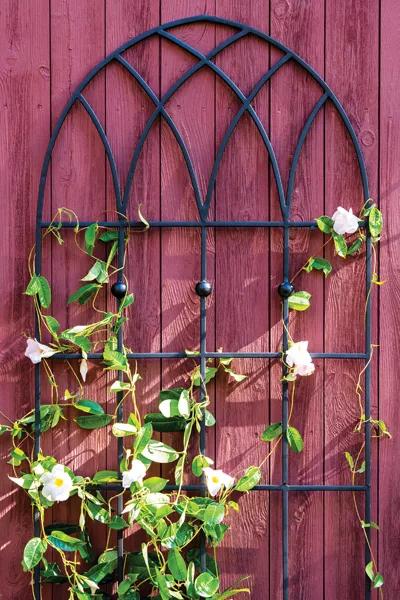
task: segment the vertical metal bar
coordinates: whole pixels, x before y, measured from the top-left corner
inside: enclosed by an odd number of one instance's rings
[[[289,495],[288,488],[282,489],[282,538],[283,600],[288,600],[289,596],[289,550],[288,545]],[[286,434],[288,425],[289,397],[288,382],[284,380],[282,382],[282,432],[283,436],[282,441],[282,483],[285,487],[288,483],[289,466],[288,445]],[[287,225],[287,216],[285,213],[285,225],[283,229],[283,282],[289,281],[289,229]],[[285,353],[288,349],[288,331],[289,315],[288,298],[283,298],[283,330],[282,349]],[[287,372],[287,368],[283,364],[283,375],[285,376]]]
[[[118,231],[118,244],[117,263],[118,269],[117,282],[123,282],[123,272],[125,247],[125,227],[120,227]],[[124,551],[123,534],[123,530],[117,530],[117,554],[118,558],[117,567],[117,573],[118,581],[122,581],[123,577],[124,563],[123,557]],[[123,405],[122,400],[123,396],[123,392],[121,391],[116,393],[117,407],[117,419],[120,423],[123,419]],[[123,458],[123,438],[118,438],[117,445],[117,456],[119,477],[121,477],[120,465]],[[117,338],[117,350],[123,353],[123,327],[121,325],[118,331]],[[117,500],[117,514],[120,515],[123,509],[123,495],[119,494]],[[118,380],[123,381],[123,371],[118,371]],[[122,300],[117,298],[117,306],[120,307]]]
[[[207,360],[205,356],[206,350],[206,297],[202,296],[200,298],[200,372],[201,376],[200,397],[200,402],[204,401],[207,393],[205,381],[206,371],[206,364]],[[206,251],[207,229],[202,223],[201,234],[201,281],[206,280],[207,262]],[[205,455],[206,449],[206,431],[205,420],[203,416],[201,424],[199,446],[200,453]],[[206,547],[204,534],[201,535],[200,542],[200,556],[201,570],[206,572]],[[202,481],[204,485],[204,475]]]
[[[369,421],[371,408],[370,404],[371,392],[371,366],[369,362],[371,355],[371,305],[370,292],[372,277],[372,255],[371,238],[367,226],[366,231],[367,238],[366,241],[366,306],[365,329],[365,352],[368,356],[365,374],[365,427],[364,431],[365,435],[365,483],[367,488],[365,494],[365,520],[368,524],[371,520],[371,425]],[[371,583],[367,575],[365,578],[365,600],[371,599]],[[365,564],[369,563],[371,559],[371,553],[367,541],[365,547]],[[371,528],[365,530],[369,542],[371,538],[370,534]]]

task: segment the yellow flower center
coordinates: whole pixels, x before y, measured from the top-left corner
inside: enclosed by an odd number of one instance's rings
[[[212,475],[212,479],[211,477],[213,483],[218,484],[219,482],[219,477],[215,475],[213,477]]]
[[[64,480],[61,478],[55,478],[54,483],[54,485],[58,487],[62,487],[63,483],[64,485]]]

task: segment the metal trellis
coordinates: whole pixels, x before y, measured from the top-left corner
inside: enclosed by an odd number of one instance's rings
[[[169,127],[175,138],[185,161],[193,188],[199,217],[199,221],[150,221],[151,228],[195,228],[201,230],[200,261],[201,280],[196,287],[200,308],[199,354],[196,358],[204,378],[207,359],[225,357],[271,359],[281,357],[280,352],[209,352],[206,345],[207,329],[206,297],[210,291],[207,283],[206,237],[208,228],[278,228],[282,230],[283,242],[283,283],[289,282],[290,269],[289,233],[291,228],[315,228],[315,221],[303,222],[290,220],[290,209],[297,167],[303,144],[318,114],[329,100],[338,112],[351,139],[357,158],[365,202],[369,199],[368,178],[360,145],[348,116],[333,92],[317,72],[294,52],[265,33],[247,25],[226,19],[205,15],[200,15],[163,24],[133,38],[112,52],[90,71],[73,93],[55,124],[44,158],[40,178],[36,224],[36,241],[35,272],[40,275],[42,266],[42,232],[50,223],[42,219],[45,187],[54,146],[62,126],[69,112],[76,103],[81,104],[96,128],[104,148],[111,172],[118,220],[98,222],[100,226],[114,227],[118,232],[118,282],[123,280],[124,252],[124,239],[127,228],[143,227],[141,222],[128,220],[125,214],[139,157],[153,123],[161,116]],[[253,120],[267,151],[277,189],[282,221],[217,221],[208,219],[212,196],[222,158],[228,142],[240,119],[245,112]],[[230,89],[241,103],[241,107],[231,122],[217,150],[205,197],[202,196],[191,157],[179,130],[165,107],[167,102],[188,79],[204,67],[211,69]],[[106,133],[92,106],[83,94],[86,87],[100,71],[113,62],[120,64],[135,80],[154,105],[154,111],[147,122],[132,155],[125,188],[122,194],[115,159]],[[280,68],[288,62],[296,63],[319,84],[323,93],[306,120],[297,142],[285,191],[273,146],[265,129],[252,104],[258,93]],[[312,357],[322,359],[356,359],[365,362],[365,485],[289,485],[289,467],[288,444],[284,435],[282,447],[282,479],[279,485],[257,485],[253,491],[281,492],[282,501],[282,536],[283,600],[289,600],[289,492],[337,491],[342,492],[365,492],[365,520],[369,523],[371,508],[370,389],[371,304],[368,293],[371,283],[371,240],[367,231],[366,254],[366,291],[365,352],[351,353],[313,353]],[[198,60],[159,98],[143,78],[122,55],[126,50],[149,38],[158,36],[178,46]],[[260,79],[247,96],[213,60],[224,49],[250,34],[281,51],[283,55]],[[174,35],[173,30],[180,26],[200,22],[231,27],[235,32],[206,55]],[[40,447],[40,409],[41,395],[40,364],[35,365],[35,433],[34,452],[37,457]],[[157,352],[153,353],[128,353],[128,359],[179,359],[188,356],[183,352]],[[288,424],[288,382],[282,381],[282,421],[284,434]],[[117,532],[118,578],[122,578],[123,537],[122,532]],[[76,360],[82,358],[79,353],[60,353],[53,356],[55,360]],[[40,600],[40,571],[37,566],[34,577],[35,600]],[[287,326],[289,310],[287,297],[282,296],[283,320]],[[203,483],[183,486],[184,490],[206,492]],[[205,424],[200,432],[200,452],[206,453]],[[283,352],[288,349],[287,327],[283,327]],[[123,439],[118,438],[118,465],[123,454]],[[118,419],[123,418],[120,391],[117,395],[118,405]],[[39,517],[36,511],[34,517],[35,535],[39,535]],[[123,327],[118,334],[118,349],[123,348]],[[370,599],[370,584],[366,577],[365,586],[365,598]],[[92,353],[87,356],[92,360],[102,360],[102,353]],[[102,489],[115,490],[122,489],[117,485],[103,485]],[[365,549],[365,563],[370,562],[370,552],[367,543]],[[61,222],[59,227],[72,228],[77,223]],[[204,567],[206,549],[203,542],[201,549],[202,564]],[[84,221],[79,224],[85,228],[93,221]],[[36,336],[39,340],[39,324],[36,319]],[[121,496],[116,510],[122,511]],[[205,389],[201,387],[200,394],[204,399]],[[178,489],[171,485],[168,489]]]

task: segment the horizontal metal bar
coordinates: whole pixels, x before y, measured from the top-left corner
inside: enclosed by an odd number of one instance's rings
[[[286,227],[293,228],[317,228],[316,221],[221,221],[166,221],[148,221],[150,227],[157,228],[200,228],[204,227],[209,228],[282,228]],[[40,227],[45,229],[52,225],[68,229],[75,228],[78,224],[80,228],[87,227],[96,222],[100,227],[119,228],[133,228],[144,229],[145,225],[140,221],[132,221],[122,220],[120,221],[81,221],[78,223],[75,221],[67,221],[55,222],[45,221],[41,222]],[[360,222],[358,227],[365,227],[365,223]]]
[[[274,359],[279,358],[283,355],[279,352],[206,352],[205,357],[210,359],[227,358],[245,358],[268,359]],[[165,352],[143,353],[138,352],[134,353],[126,353],[127,359],[189,359],[200,360],[200,355],[188,355],[184,352]],[[317,359],[321,359],[368,360],[370,356],[366,353],[311,353],[312,358]],[[83,356],[79,353],[57,353],[50,358],[54,359],[65,360],[81,359]],[[102,353],[88,353],[87,357],[92,360],[99,360],[103,358]]]
[[[249,491],[272,491],[305,492],[335,492],[350,491],[348,492],[359,491],[364,492],[368,490],[368,485],[325,485],[303,484],[282,484],[280,485],[267,484],[263,485],[257,485]],[[181,486],[181,490],[186,491],[199,491],[203,492],[207,489],[205,485],[200,483],[198,484],[189,484]],[[105,491],[122,491],[123,489],[120,484],[102,484],[94,486],[98,489]],[[178,490],[178,486],[174,485],[167,485],[164,489],[167,491],[174,491]]]
[[[148,221],[150,227],[157,228],[200,228],[204,227],[209,228],[282,228],[286,227],[295,228],[317,228],[316,221],[220,221],[167,221]],[[73,221],[67,221],[55,222],[45,221],[41,222],[41,228],[47,228],[51,225],[69,229],[74,228],[78,225],[81,227],[87,227],[95,222],[101,227],[118,228],[122,227],[143,229],[145,226],[143,222],[139,221],[132,221],[122,220],[120,221],[82,221],[78,223]]]

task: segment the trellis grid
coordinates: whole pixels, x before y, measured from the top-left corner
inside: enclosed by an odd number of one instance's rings
[[[128,200],[141,151],[153,124],[159,117],[163,118],[171,130],[183,155],[193,189],[199,216],[199,221],[150,221],[151,228],[195,228],[201,230],[200,265],[201,279],[196,286],[200,307],[199,355],[192,358],[200,363],[201,376],[204,382],[207,358],[241,358],[272,359],[281,357],[281,352],[209,352],[206,345],[207,333],[206,298],[212,290],[207,280],[206,237],[208,228],[278,228],[282,230],[283,242],[283,283],[289,283],[290,268],[289,232],[291,228],[315,228],[315,221],[290,221],[290,209],[298,163],[304,142],[317,116],[329,99],[340,116],[354,146],[361,178],[364,201],[369,199],[368,179],[362,151],[349,117],[331,89],[315,70],[294,52],[267,34],[247,25],[226,19],[204,15],[177,20],[154,28],[133,38],[115,50],[94,67],[75,90],[56,123],[45,154],[40,178],[36,224],[35,272],[39,276],[42,266],[42,231],[51,224],[43,219],[45,187],[54,146],[64,121],[74,105],[80,103],[94,124],[103,145],[111,172],[118,216],[118,221],[98,221],[99,226],[116,228],[119,234],[117,260],[119,283],[123,280],[125,231],[129,228],[142,228],[142,222],[127,220],[126,213]],[[277,189],[282,221],[221,221],[208,219],[211,200],[223,154],[237,124],[244,113],[248,114],[255,124],[267,151]],[[241,103],[241,107],[231,122],[218,148],[204,199],[202,197],[192,160],[181,134],[165,107],[166,103],[185,82],[203,67],[211,69],[230,89]],[[115,160],[107,135],[93,108],[83,94],[86,87],[99,72],[112,62],[120,64],[135,80],[154,105],[154,111],[148,120],[132,155],[125,188],[122,194]],[[282,66],[291,61],[304,69],[321,87],[322,94],[307,118],[298,139],[289,173],[288,185],[285,191],[273,146],[263,125],[251,103],[262,88]],[[283,600],[289,600],[289,492],[309,491],[365,492],[365,521],[370,522],[371,504],[371,426],[369,422],[370,413],[371,303],[369,292],[372,277],[371,258],[371,238],[366,230],[366,308],[364,353],[313,353],[312,358],[360,360],[365,362],[365,481],[364,485],[294,485],[288,483],[289,466],[288,443],[285,435],[288,425],[288,381],[282,381],[282,462],[281,483],[277,485],[256,485],[254,492],[281,492],[282,504],[282,580]],[[169,89],[160,99],[145,80],[122,55],[128,49],[145,40],[156,36],[169,41],[198,59]],[[247,96],[213,60],[224,49],[250,34],[280,50],[284,54],[259,80]],[[178,26],[206,22],[233,28],[235,32],[206,55],[190,45],[170,32]],[[34,455],[36,459],[40,449],[40,415],[41,393],[40,363],[35,368],[35,412]],[[127,353],[127,359],[178,359],[188,357],[185,352],[157,352],[153,353]],[[287,329],[289,313],[288,299],[282,290],[283,317],[282,352],[288,351]],[[123,577],[123,532],[117,531],[118,579]],[[81,360],[80,353],[57,353],[52,358],[59,360]],[[34,588],[36,600],[40,600],[40,568],[35,567]],[[206,447],[205,425],[203,420],[200,434],[199,451],[205,455]],[[203,480],[199,485],[183,485],[184,490],[206,493],[206,486]],[[117,392],[118,420],[123,419],[122,392]],[[123,438],[118,438],[118,465],[123,457]],[[39,515],[35,510],[34,519],[35,536],[40,534]],[[371,598],[370,581],[365,577],[365,600]],[[124,342],[122,326],[118,333],[118,350],[122,351]],[[203,540],[201,547],[201,565],[205,568],[206,547]],[[88,353],[88,359],[101,361],[102,353]],[[77,222],[59,222],[61,228],[74,228]],[[105,490],[123,490],[117,485],[98,486]],[[365,544],[365,564],[371,560],[369,546]],[[121,495],[118,499],[117,512],[122,513],[123,501]],[[204,400],[206,392],[204,384],[200,387],[200,399]],[[93,221],[79,222],[80,227],[88,227]],[[39,340],[39,323],[36,317],[35,332]],[[166,489],[175,490],[177,486],[169,485]]]

